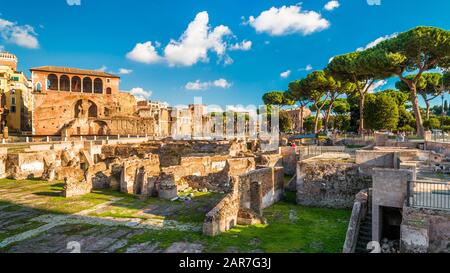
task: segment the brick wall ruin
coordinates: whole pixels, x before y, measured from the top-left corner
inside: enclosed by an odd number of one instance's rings
[[[311,206],[337,208],[352,208],[355,195],[360,191],[371,187],[372,182],[370,178],[359,171],[359,165],[354,162],[347,154],[326,154],[325,155],[301,161],[298,163],[297,174],[297,203],[302,205]]]
[[[283,168],[278,168],[271,167],[267,168],[263,168],[251,171],[242,175],[233,177],[231,181],[231,192],[225,196],[223,200],[212,210],[207,215],[203,227],[203,234],[211,236],[217,235],[230,229],[237,224],[241,224],[246,225],[266,222],[263,216],[262,210],[280,200],[283,196],[284,182],[284,172]]]
[[[450,253],[450,212],[425,209],[421,209],[408,207],[403,207],[403,221],[401,227],[401,240],[400,247],[402,253]]]

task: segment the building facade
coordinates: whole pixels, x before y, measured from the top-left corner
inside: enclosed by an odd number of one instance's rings
[[[31,111],[33,104],[31,92],[32,90],[32,84],[22,72],[17,71],[17,65],[18,61],[17,57],[13,54],[5,52],[0,52],[0,92],[1,96],[0,111],[0,131],[3,133],[5,127],[8,127],[8,132],[23,133],[31,131]]]
[[[167,104],[155,101],[137,101],[137,111],[139,116],[143,118],[153,118],[155,121],[155,136],[162,137],[169,137],[171,133],[171,110]]]
[[[292,130],[296,132],[303,132],[304,124],[304,120],[310,116],[311,116],[311,112],[308,108],[304,107],[300,107],[296,108],[285,110],[285,111],[293,121]]]
[[[32,75],[33,95],[34,105],[32,115],[32,129],[34,135],[122,135],[126,134],[135,135],[155,135],[155,122],[153,117],[139,117],[137,110],[137,102],[134,96],[119,89],[120,77],[111,74],[99,71],[49,66],[44,66],[30,69]]]

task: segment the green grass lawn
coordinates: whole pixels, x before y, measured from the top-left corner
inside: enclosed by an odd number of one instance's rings
[[[195,232],[169,231],[149,231],[134,237],[129,241],[129,245],[147,242],[158,242],[160,247],[167,247],[176,242],[186,242],[203,244],[206,252],[218,253],[225,252],[254,252],[252,251],[275,253],[301,252],[306,253],[340,253],[342,249],[351,212],[347,210],[342,210],[302,207],[295,204],[293,195],[289,193],[285,200],[263,211],[264,215],[268,220],[268,225],[242,226],[237,226],[227,232],[215,237],[207,237]],[[296,216],[290,218],[290,214]]]
[[[284,200],[264,210],[264,215],[268,221],[268,225],[242,226],[236,226],[227,232],[215,237],[202,236],[202,232],[165,230],[147,230],[141,234],[128,239],[127,246],[145,242],[153,242],[158,243],[160,248],[165,248],[176,242],[202,243],[205,252],[219,253],[224,252],[297,252],[314,253],[321,252],[330,253],[341,252],[351,211],[345,210],[314,208],[299,206],[295,204],[295,193],[287,193]],[[38,214],[50,213],[61,214],[72,214],[92,207],[110,200],[115,197],[124,198],[89,216],[101,217],[144,218],[152,217],[201,224],[207,211],[211,209],[215,202],[221,199],[221,195],[206,193],[195,193],[194,201],[190,204],[181,202],[173,202],[152,198],[145,200],[140,200],[128,195],[112,191],[100,191],[91,193],[81,197],[63,198],[59,194],[62,190],[62,184],[31,180],[23,181],[16,181],[0,179],[0,190],[4,190],[0,196],[0,206],[10,204],[10,208],[3,208],[3,212],[23,208],[36,210]],[[0,239],[37,227],[39,224],[23,219],[17,229],[0,234]],[[157,205],[156,212],[152,211],[147,216],[144,211]]]

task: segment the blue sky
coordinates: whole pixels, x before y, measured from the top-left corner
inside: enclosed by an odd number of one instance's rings
[[[339,0],[337,5],[328,0],[276,1],[247,0],[243,1],[171,0],[42,0],[38,1],[20,0],[0,0],[0,44],[5,50],[15,53],[20,59],[19,68],[27,73],[30,67],[52,65],[104,70],[117,74],[121,72],[121,89],[155,100],[165,101],[173,105],[194,103],[194,96],[202,96],[204,104],[237,105],[260,104],[262,95],[269,90],[285,90],[290,81],[304,77],[310,69],[323,69],[331,57],[365,47],[376,39],[404,31],[419,25],[426,25],[450,29],[450,0],[381,0],[381,5],[369,5],[367,0]],[[392,79],[383,88],[392,86]]]

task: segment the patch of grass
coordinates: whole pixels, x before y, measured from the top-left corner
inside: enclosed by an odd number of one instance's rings
[[[177,231],[149,231],[131,238],[128,245],[139,244],[146,242],[158,242],[161,248],[167,247],[176,242],[202,243],[205,247],[205,252],[220,253],[234,251],[245,252],[260,251],[272,253],[302,252],[309,253],[323,252],[328,253],[340,253],[344,242],[349,217],[351,212],[347,210],[340,210],[304,207],[295,205],[292,201],[292,195],[288,195],[288,199],[265,210],[264,214],[268,220],[268,225],[242,226],[236,226],[232,229],[215,237],[204,236],[199,232]],[[292,212],[296,215],[295,219],[288,217]]]
[[[293,177],[293,176],[288,175],[284,175],[284,182],[285,186],[287,186]]]

